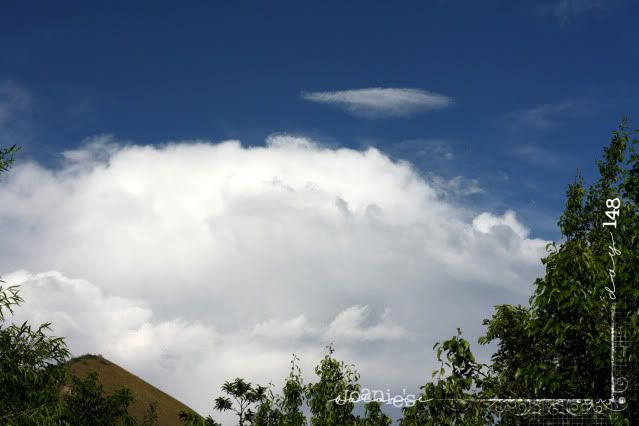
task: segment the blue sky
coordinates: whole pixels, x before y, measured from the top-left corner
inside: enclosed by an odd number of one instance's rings
[[[552,0],[521,2],[502,1],[358,2],[271,2],[267,4],[196,2],[107,2],[4,3],[0,17],[0,145],[20,144],[23,148],[12,171],[0,180],[0,233],[15,241],[0,250],[0,275],[25,289],[25,319],[52,321],[69,340],[73,353],[102,353],[205,413],[213,390],[237,374],[263,383],[286,374],[291,351],[298,353],[310,372],[328,340],[337,342],[338,354],[360,367],[367,386],[417,389],[430,375],[433,342],[451,336],[459,325],[473,342],[482,332],[481,322],[496,303],[525,303],[541,268],[539,263],[546,241],[560,239],[555,223],[563,208],[565,190],[578,168],[589,182],[596,177],[596,162],[623,114],[636,128],[639,103],[637,4],[629,1]]]
[[[29,138],[23,140],[25,154],[49,163],[59,151],[78,145],[85,137],[106,133],[142,144],[189,139],[240,139],[245,145],[260,145],[270,133],[281,132],[309,135],[326,143],[357,148],[372,145],[446,176],[462,175],[475,180],[487,191],[472,201],[539,212],[530,225],[550,238],[565,186],[578,168],[589,178],[609,134],[623,114],[632,115],[639,102],[636,74],[639,57],[637,43],[639,31],[632,20],[637,8],[632,2],[582,1],[548,2],[405,2],[393,7],[381,3],[351,2],[240,4],[141,2],[120,5],[70,2],[33,6],[14,1],[5,6],[0,21],[0,80],[11,81],[30,93],[31,103],[22,118],[29,121]],[[417,88],[452,98],[452,107],[397,118],[373,119],[352,116],[341,110],[303,100],[301,92],[350,90],[370,87]],[[444,141],[454,155],[454,161],[433,164],[419,155],[421,140]]]

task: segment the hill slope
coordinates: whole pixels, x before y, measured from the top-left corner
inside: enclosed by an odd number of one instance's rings
[[[126,387],[130,389],[135,399],[134,403],[129,407],[129,413],[141,421],[150,403],[157,400],[157,407],[158,421],[161,426],[180,425],[178,416],[181,411],[194,411],[186,405],[121,367],[98,355],[85,355],[69,360],[69,366],[72,373],[81,378],[85,378],[90,373],[94,371],[98,373],[98,379],[105,391],[109,395],[114,391],[122,387]]]

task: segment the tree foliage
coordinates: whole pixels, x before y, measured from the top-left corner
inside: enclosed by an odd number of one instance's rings
[[[432,377],[438,377],[437,382],[429,382],[421,387],[423,391],[415,405],[404,408],[404,418],[400,421],[401,426],[418,425],[460,425],[477,426],[486,424],[489,420],[489,414],[480,406],[472,402],[473,399],[486,396],[475,391],[481,388],[486,375],[484,371],[486,366],[477,362],[470,348],[469,342],[461,337],[461,330],[458,329],[458,334],[440,344],[436,343],[433,348],[436,352],[436,358],[441,364],[440,368],[432,372]]]
[[[334,347],[330,344],[327,348],[327,353],[316,367],[315,372],[319,378],[318,382],[309,384],[306,388],[306,394],[307,402],[311,412],[310,425],[315,426],[346,425],[356,424],[357,420],[353,413],[354,403],[349,400],[350,396],[360,391],[359,378],[359,373],[355,370],[353,365],[348,365],[333,357]],[[346,401],[339,402],[335,399],[339,397]]]
[[[534,290],[527,306],[499,305],[490,319],[483,320],[487,333],[479,339],[479,344],[498,343],[489,366],[476,365],[467,341],[456,337],[436,345],[438,360],[445,352],[447,361],[440,371],[434,373],[439,379],[423,386],[422,400],[430,400],[405,409],[401,424],[411,425],[452,424],[526,424],[532,420],[504,413],[490,413],[488,406],[465,401],[480,398],[572,398],[609,399],[611,390],[611,313],[615,302],[626,317],[621,318],[628,343],[626,364],[636,363],[639,352],[638,302],[639,296],[639,259],[637,254],[639,179],[639,155],[637,143],[624,118],[604,150],[603,159],[598,161],[599,179],[587,189],[579,173],[567,189],[565,209],[558,222],[564,240],[559,246],[552,242],[546,247],[548,254],[541,260],[545,267],[545,274],[534,282]],[[631,389],[625,396],[630,402],[630,407],[620,415],[610,414],[612,422],[624,424],[639,417],[636,394]],[[638,383],[637,369],[627,372],[629,383]]]
[[[8,148],[0,148],[0,174],[9,170],[10,167],[14,161],[14,154],[18,152],[21,148],[17,145],[13,145]]]
[[[374,400],[365,404],[364,417],[359,424],[362,426],[390,426],[392,423],[392,419],[386,414],[382,410],[380,402]]]
[[[59,419],[62,423],[72,426],[151,426],[157,424],[156,404],[151,404],[144,419],[139,422],[129,414],[128,409],[134,398],[129,389],[122,388],[107,396],[104,391],[103,387],[98,381],[98,374],[93,372],[83,379],[76,377],[72,377],[72,384],[68,393],[64,396]]]
[[[186,426],[221,426],[221,424],[215,421],[211,416],[203,417],[198,414],[191,411],[181,411],[179,415],[180,421]]]
[[[34,327],[25,322],[21,324],[6,324],[7,315],[12,313],[14,307],[22,302],[18,287],[12,286],[4,288],[0,284],[0,423],[33,424],[41,423],[57,410],[59,388],[66,375],[66,367],[65,363],[70,355],[63,338],[47,335],[50,325],[47,323]]]
[[[391,418],[382,411],[381,404],[376,401],[370,401],[365,404],[363,418],[354,414],[355,403],[354,396],[359,396],[360,387],[358,383],[359,375],[353,366],[334,358],[334,346],[328,345],[326,354],[316,367],[315,372],[318,378],[317,382],[304,384],[301,370],[298,365],[299,359],[294,354],[291,363],[291,368],[280,395],[273,394],[272,385],[258,407],[253,419],[253,426],[301,426],[308,425],[367,426],[389,426],[392,422]],[[304,414],[305,408],[311,413],[308,419]]]
[[[225,382],[220,389],[227,395],[215,398],[214,403],[214,409],[221,412],[228,411],[237,414],[239,426],[249,425],[253,423],[255,418],[255,407],[263,403],[267,398],[267,388],[260,385],[255,385],[239,377],[234,380]],[[185,424],[194,426],[199,425],[214,426],[218,424],[209,415],[206,419],[194,413],[184,411],[180,413],[180,420]]]
[[[638,350],[637,303],[639,294],[638,277],[637,237],[639,230],[637,199],[639,160],[636,141],[624,118],[604,150],[603,159],[598,161],[599,179],[587,189],[579,173],[567,189],[565,210],[557,223],[565,239],[559,247],[554,243],[547,245],[548,254],[542,261],[546,268],[545,275],[535,281],[533,294],[527,307],[505,305],[497,306],[492,318],[484,321],[488,331],[479,343],[498,342],[498,348],[492,359],[490,388],[499,397],[610,399],[611,383],[610,373],[611,365],[611,313],[614,302],[627,317],[622,319],[630,344],[628,363],[633,362]],[[630,394],[630,408],[622,415],[629,419],[638,417],[635,395]],[[638,378],[635,374],[629,380],[635,384]]]
[[[302,410],[305,402],[305,386],[302,377],[301,370],[297,363],[299,359],[294,353],[291,362],[291,369],[283,387],[281,395],[275,395],[272,390],[272,383],[269,388],[267,397],[263,399],[257,410],[253,424],[256,426],[301,426],[306,425],[306,418]]]

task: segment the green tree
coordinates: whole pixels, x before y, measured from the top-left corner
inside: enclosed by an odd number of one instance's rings
[[[438,360],[445,351],[447,361],[444,365],[451,370],[446,376],[444,368],[434,373],[440,380],[423,385],[422,400],[430,400],[405,409],[401,425],[491,424],[496,422],[509,425],[534,424],[539,419],[489,411],[489,406],[471,402],[475,398],[576,398],[609,399],[611,390],[610,373],[611,366],[610,331],[612,306],[616,301],[623,316],[617,318],[623,325],[627,342],[625,363],[636,364],[639,353],[639,259],[637,248],[639,229],[639,154],[636,141],[624,118],[604,150],[603,160],[598,161],[599,180],[587,188],[579,173],[567,189],[565,209],[558,222],[564,240],[558,247],[556,243],[547,244],[547,257],[540,259],[545,266],[545,275],[534,282],[534,290],[528,306],[498,305],[491,319],[483,320],[487,333],[478,340],[480,344],[497,343],[497,350],[493,355],[489,366],[477,365],[465,339],[455,338],[436,345]],[[629,409],[620,414],[609,414],[614,424],[630,424],[639,417],[636,391],[629,389],[624,395],[630,402]],[[625,371],[629,383],[639,383],[638,371]]]
[[[498,397],[565,398],[609,398],[611,389],[610,376],[611,360],[610,329],[612,304],[618,302],[619,308],[626,317],[621,319],[629,342],[628,363],[637,362],[639,329],[636,310],[639,297],[639,259],[637,253],[637,238],[639,227],[637,199],[639,160],[637,144],[624,119],[604,150],[603,160],[598,161],[599,180],[586,189],[579,173],[573,183],[568,186],[565,209],[558,222],[564,241],[559,247],[554,243],[547,245],[548,254],[542,261],[546,268],[545,275],[535,281],[533,294],[527,307],[505,305],[497,306],[492,318],[484,321],[488,331],[479,343],[499,342],[497,352],[492,356],[491,377],[486,384]],[[636,394],[630,393],[624,396],[630,399],[630,409],[615,418],[638,419]],[[503,424],[520,424],[514,417],[502,416]],[[633,384],[639,379],[635,370],[628,379]],[[616,256],[610,256],[613,244],[618,251]]]
[[[302,409],[305,399],[305,386],[303,382],[301,371],[297,363],[299,359],[294,353],[291,362],[291,369],[289,375],[286,379],[282,391],[282,395],[274,395],[272,391],[272,383],[266,399],[265,397],[256,412],[253,424],[255,426],[302,426],[307,424],[306,418],[302,411]]]
[[[48,424],[58,411],[58,391],[65,378],[67,370],[65,363],[69,356],[69,352],[62,337],[50,336],[46,333],[51,324],[46,323],[34,328],[25,322],[19,325],[13,324],[5,325],[6,315],[12,313],[12,308],[22,302],[17,285],[4,288],[0,284],[0,424]]]
[[[21,148],[17,145],[14,145],[8,148],[0,148],[0,175],[4,172],[8,171],[14,160],[14,154],[18,152]]]
[[[109,395],[105,394],[103,387],[99,382],[97,373],[93,372],[83,379],[76,376],[71,376],[71,383],[63,397],[57,420],[58,424],[69,426],[152,426],[158,425],[157,412],[157,402],[151,403],[143,419],[139,421],[129,414],[129,407],[134,402],[134,398],[129,389],[123,387]]]
[[[255,412],[252,423],[252,426],[278,426],[285,423],[281,412],[277,406],[276,401],[276,397],[270,388],[268,391],[268,396],[260,403]]]
[[[83,379],[73,376],[70,389],[63,399],[60,419],[62,423],[74,426],[108,426],[125,425],[130,426],[137,425],[137,421],[128,413],[128,409],[134,398],[129,389],[125,388],[120,389],[108,396],[104,393],[103,387],[98,381],[98,374],[93,372]],[[151,405],[143,425],[156,423],[155,406]]]
[[[243,426],[252,422],[254,418],[255,414],[254,408],[262,402],[266,397],[267,388],[259,385],[254,385],[241,378],[237,378],[233,381],[224,383],[220,389],[229,396],[220,396],[215,399],[215,409],[219,411],[230,411],[235,413],[238,417],[238,425]]]
[[[221,426],[221,424],[217,422],[210,416],[208,416],[205,418],[196,413],[188,411],[181,411],[179,415],[180,421],[186,426]]]
[[[306,418],[301,410],[305,400],[305,386],[302,377],[301,369],[297,363],[299,360],[294,354],[291,363],[291,370],[285,382],[282,392],[282,396],[277,398],[277,405],[281,414],[280,426],[301,426],[306,424]]]
[[[316,367],[315,372],[319,378],[318,382],[307,385],[305,394],[312,415],[311,420],[311,426],[344,426],[357,424],[358,418],[353,414],[354,402],[350,401],[351,396],[359,393],[361,387],[358,383],[359,375],[352,365],[347,365],[333,357],[334,350],[333,345],[328,345],[328,352]]]
[[[360,389],[357,383],[359,376],[350,365],[335,359],[332,355],[334,351],[333,346],[328,346],[328,353],[315,369],[316,373],[319,377],[319,382],[305,385],[302,378],[301,370],[298,365],[299,358],[294,354],[291,363],[291,369],[289,375],[286,379],[281,395],[274,395],[271,390],[258,408],[254,417],[253,426],[303,426],[309,423],[303,412],[304,403],[308,402],[312,415],[311,424],[322,424],[370,426],[389,426],[392,422],[391,418],[382,412],[380,403],[376,401],[368,402],[365,406],[365,413],[362,419],[352,414],[355,404],[347,399],[356,396]]]
[[[434,426],[458,425],[477,426],[489,424],[493,418],[483,405],[473,401],[479,398],[491,397],[491,395],[481,391],[483,383],[486,377],[485,365],[477,362],[470,348],[469,342],[461,337],[461,330],[458,329],[458,335],[441,343],[436,343],[433,348],[436,352],[437,359],[441,364],[440,368],[432,373],[433,378],[438,377],[437,381],[427,383],[421,387],[423,391],[416,403],[403,409],[404,416],[399,425],[411,426],[415,425]]]
[[[377,401],[370,401],[365,404],[364,414],[364,418],[360,422],[360,426],[390,426],[392,423],[392,419],[382,411],[381,407],[381,403]]]

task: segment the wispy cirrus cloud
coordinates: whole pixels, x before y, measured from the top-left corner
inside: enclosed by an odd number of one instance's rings
[[[563,165],[567,159],[565,155],[534,144],[520,144],[513,151],[514,155],[532,164],[541,166],[552,167],[559,167]]]
[[[386,148],[391,154],[399,156],[401,158],[425,158],[431,160],[442,160],[449,161],[455,158],[453,147],[449,141],[441,139],[425,138],[421,139],[410,139],[401,141],[390,145]]]
[[[585,101],[575,99],[552,103],[548,103],[535,106],[508,114],[505,121],[513,128],[548,128],[558,126],[562,119],[568,118],[575,113],[585,108]]]
[[[354,115],[370,118],[406,117],[421,112],[445,108],[453,104],[452,98],[443,95],[414,88],[364,88],[360,89],[326,92],[305,92],[301,95],[303,99],[318,103],[332,105],[341,108]]]
[[[447,198],[464,196],[484,193],[485,191],[480,185],[478,179],[468,179],[460,175],[458,175],[450,179],[446,179],[440,176],[432,174],[430,174],[426,177],[430,183],[440,196]]]
[[[0,81],[0,137],[3,145],[10,145],[24,140],[30,133],[31,127],[30,122],[27,118],[32,102],[31,93],[23,87],[11,81]]]
[[[544,4],[539,7],[542,14],[551,16],[559,20],[562,25],[570,21],[584,16],[602,12],[608,9],[622,5],[623,1],[613,0],[559,0]]]

